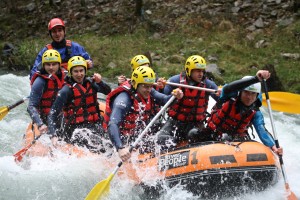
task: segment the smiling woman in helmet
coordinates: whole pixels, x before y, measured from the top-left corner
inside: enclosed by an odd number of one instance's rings
[[[152,88],[156,77],[154,72],[150,67],[144,66],[139,66],[132,73],[131,80],[113,90],[107,97],[105,114],[104,119],[104,126],[108,131],[109,136],[113,144],[116,148],[122,161],[125,161],[130,158],[129,146],[142,131],[151,120],[151,116],[155,116],[154,104],[164,105],[171,97],[171,95],[165,95]],[[173,95],[178,98],[182,98],[182,91],[178,89],[173,92]]]
[[[263,143],[277,153],[282,153],[282,148],[277,149],[273,137],[268,132],[264,126],[264,119],[262,114],[258,108],[262,106],[261,99],[261,85],[260,81],[263,79],[268,79],[270,75],[269,71],[263,70],[259,70],[255,76],[246,76],[241,79],[228,84],[223,87],[219,102],[212,112],[210,117],[207,122],[207,128],[202,133],[202,135],[214,135],[214,139],[219,140],[240,141],[251,140],[251,139],[248,133],[248,128],[253,125],[259,137]],[[224,138],[225,134],[227,138]]]
[[[50,109],[57,95],[58,91],[62,88],[64,81],[64,71],[60,69],[61,60],[60,53],[53,49],[45,51],[42,57],[42,67],[40,71],[36,72],[31,80],[31,89],[28,106],[27,110],[31,117],[33,121],[33,123],[37,125],[40,132],[42,133],[47,131],[47,117],[50,111]]]
[[[80,56],[73,56],[68,63],[68,68],[69,76],[66,78],[66,82],[64,86],[59,92],[48,117],[49,133],[51,135],[53,143],[56,144],[58,137],[69,143],[85,146],[92,152],[97,152],[102,151],[101,140],[94,140],[93,138],[100,138],[101,134],[103,134],[100,114],[98,106],[97,95],[98,92],[102,93],[106,95],[112,90],[102,79],[101,75],[95,72],[92,78],[86,78],[87,66],[86,60]],[[56,121],[63,109],[64,113],[64,130],[60,132],[60,124]],[[85,131],[74,132],[75,129],[86,129],[90,130],[92,134],[87,135]]]

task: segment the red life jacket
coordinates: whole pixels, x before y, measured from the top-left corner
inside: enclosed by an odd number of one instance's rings
[[[80,84],[76,83],[72,85],[68,84],[65,85],[68,85],[73,91],[74,97],[72,103],[65,107],[64,112],[65,119],[67,124],[93,123],[98,122],[99,122],[100,119],[99,114],[99,110],[97,98],[97,92],[93,89],[92,84],[88,81],[87,80],[86,87]]]
[[[244,136],[247,134],[247,130],[254,115],[255,115],[256,111],[255,109],[250,109],[246,112],[241,114],[240,112],[237,112],[236,108],[237,100],[235,99],[230,99],[230,100],[224,103],[220,109],[212,111],[211,117],[208,120],[207,125],[211,130],[216,131],[221,137],[222,133],[227,133],[233,135],[237,135]]]
[[[180,121],[199,122],[205,120],[206,116],[206,112],[208,105],[208,101],[209,97],[207,93],[205,91],[190,89],[182,87],[183,88],[180,88],[183,92],[184,95],[182,99],[178,100],[177,99],[177,103],[173,104],[170,108],[168,113],[171,117]],[[183,84],[188,84],[185,75],[181,74],[180,77],[180,83]],[[206,87],[205,83],[200,83],[196,86],[201,87]]]
[[[62,59],[61,67],[63,67],[66,71],[68,67],[68,60],[71,58],[72,50],[71,48],[72,44],[71,40],[66,40],[66,46],[67,50],[66,48],[67,55],[65,59],[63,61]],[[53,48],[52,44],[47,44],[46,47],[48,49],[53,49]]]
[[[46,80],[47,83],[45,91],[43,93],[39,107],[40,114],[43,118],[43,116],[47,116],[49,114],[51,107],[55,100],[58,92],[62,87],[64,83],[64,73],[62,69],[61,71],[62,75],[60,79],[54,74],[52,75],[45,74],[45,75],[38,73],[40,72],[35,73],[31,80],[31,85],[32,85],[37,77],[40,77]]]
[[[104,118],[104,124],[103,126],[106,131],[107,129],[110,118],[111,113],[112,111],[110,107],[111,102],[119,93],[124,92],[124,91],[128,93],[133,101],[133,109],[131,109],[129,113],[125,116],[125,119],[121,122],[120,127],[119,125],[121,134],[126,135],[132,135],[146,126],[147,122],[149,119],[152,113],[153,101],[151,96],[149,95],[148,99],[146,100],[140,95],[138,93],[134,93],[131,89],[131,85],[127,80],[125,83],[118,87],[110,93],[108,95],[106,99],[106,106]]]

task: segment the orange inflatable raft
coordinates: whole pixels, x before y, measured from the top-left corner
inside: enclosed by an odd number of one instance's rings
[[[65,144],[56,146],[55,149],[45,144],[38,139],[37,139],[33,145],[26,151],[26,156],[29,157],[35,157],[37,156],[42,157],[49,156],[53,156],[52,153],[53,150],[58,150],[67,154],[73,156],[81,157],[91,155],[95,155],[86,149],[70,144]],[[34,139],[40,136],[40,132],[38,130],[37,126],[30,123],[27,128],[26,133],[24,136],[24,142],[23,146],[26,147],[31,144]]]
[[[149,154],[139,155],[135,162],[125,165],[125,170],[129,177],[137,183],[143,185],[147,192],[151,192],[153,195],[159,191],[161,184],[166,184],[171,187],[175,185],[180,184],[193,194],[203,196],[216,197],[240,194],[241,192],[251,190],[261,191],[274,184],[278,181],[279,169],[279,165],[277,157],[267,146],[255,141],[248,141],[246,142],[234,142],[229,144],[218,142],[210,142],[187,145],[178,149],[159,155]],[[154,179],[155,176],[157,181],[156,186],[148,186],[149,179]]]

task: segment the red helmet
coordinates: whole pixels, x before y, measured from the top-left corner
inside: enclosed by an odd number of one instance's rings
[[[63,26],[61,27],[65,28],[65,25],[62,19],[58,18],[53,18],[53,20],[52,18],[48,24],[48,30],[50,31],[56,26]]]

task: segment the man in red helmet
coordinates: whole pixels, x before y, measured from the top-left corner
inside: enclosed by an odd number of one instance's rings
[[[54,49],[58,51],[60,53],[62,60],[61,66],[65,68],[67,71],[67,64],[69,59],[74,56],[80,56],[84,58],[87,62],[87,64],[88,68],[92,68],[93,64],[92,60],[89,55],[82,46],[75,42],[70,40],[65,40],[66,32],[65,25],[62,19],[58,18],[52,18],[48,24],[48,28],[49,34],[53,40],[51,44],[47,44],[38,54],[36,58],[33,66],[30,73],[30,80],[36,71],[40,70],[42,62],[42,56],[45,51],[49,49]]]

